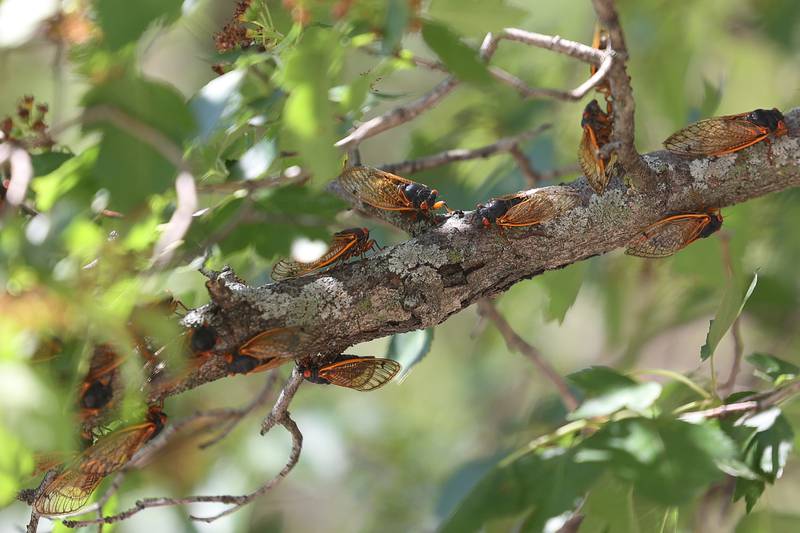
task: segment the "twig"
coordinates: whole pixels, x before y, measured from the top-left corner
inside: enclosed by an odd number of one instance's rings
[[[290,377],[284,385],[278,398],[269,414],[262,423],[261,435],[265,434],[276,424],[282,420],[283,414],[287,412],[290,403],[304,379],[302,373],[296,365]]]
[[[517,135],[504,138],[485,146],[473,149],[453,149],[417,159],[382,165],[381,169],[389,172],[402,174],[418,172],[455,162],[489,157],[506,152],[511,152],[521,142],[531,138],[550,128],[551,124],[546,124]]]
[[[486,49],[487,56],[492,56],[501,39],[519,42],[529,45],[554,51],[588,63],[600,65],[606,57],[606,53],[587,45],[555,36],[546,35],[514,28],[505,28],[492,38]]]
[[[32,511],[31,516],[26,528],[26,533],[35,533],[37,532],[39,520],[40,516],[34,511]]]
[[[183,171],[176,178],[175,185],[177,206],[169,221],[165,226],[162,234],[155,246],[152,259],[156,265],[165,265],[172,256],[175,250],[181,243],[192,222],[192,217],[198,205],[194,178],[190,173]]]
[[[310,173],[298,166],[294,165],[285,169],[279,174],[275,176],[270,176],[258,179],[226,181],[219,183],[211,183],[203,184],[198,186],[198,191],[202,193],[229,193],[241,190],[252,192],[256,190],[271,188],[292,184],[302,184],[310,177]]]
[[[536,171],[528,158],[517,143],[510,148],[509,153],[514,159],[520,171],[526,179],[529,186],[533,188],[537,187],[542,181],[542,176]]]
[[[688,412],[680,416],[679,419],[689,422],[696,422],[702,420],[723,418],[730,415],[753,412],[758,412],[763,411],[780,403],[800,392],[800,381],[796,381],[780,388],[762,393],[756,394],[747,399],[734,403],[721,405],[716,407],[700,411]]]
[[[593,6],[600,24],[608,32],[609,38],[608,52],[614,53],[616,58],[610,66],[608,76],[613,103],[613,125],[610,141],[621,143],[618,152],[619,162],[631,178],[634,185],[640,189],[648,190],[656,184],[656,177],[653,171],[647,166],[635,147],[634,124],[635,103],[626,66],[628,53],[623,32],[613,0],[592,0]]]
[[[478,302],[478,308],[479,312],[493,322],[511,350],[516,350],[531,360],[534,364],[555,387],[567,409],[571,411],[577,408],[579,402],[570,389],[566,382],[542,356],[538,350],[523,339],[516,333],[488,299],[484,299]]]

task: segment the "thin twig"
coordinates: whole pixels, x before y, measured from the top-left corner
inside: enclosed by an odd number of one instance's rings
[[[609,38],[608,52],[615,54],[615,59],[609,68],[608,77],[613,103],[613,126],[610,141],[621,143],[618,152],[619,162],[630,176],[634,185],[638,188],[648,190],[655,185],[656,177],[635,148],[634,123],[635,103],[629,78],[626,68],[626,63],[629,57],[624,35],[613,0],[591,0],[600,25],[607,31]]]
[[[528,185],[532,188],[538,187],[542,180],[541,175],[536,171],[528,158],[517,143],[510,148],[509,153],[514,159],[520,171],[526,179]]]
[[[412,173],[433,168],[455,162],[475,159],[486,158],[502,153],[511,151],[520,143],[533,137],[550,128],[550,123],[538,127],[514,136],[507,137],[485,146],[473,149],[453,149],[417,159],[382,165],[377,167],[389,172],[401,174]]]
[[[296,365],[290,377],[284,385],[271,411],[262,423],[261,435],[266,434],[274,425],[282,420],[283,414],[287,412],[290,403],[304,379],[302,373]]]
[[[478,302],[478,311],[493,322],[503,337],[509,349],[518,351],[532,361],[535,365],[556,388],[565,406],[571,411],[577,408],[579,402],[570,389],[566,382],[555,370],[536,348],[529,344],[516,333],[505,319],[488,299],[484,299]]]
[[[26,533],[35,533],[37,532],[39,520],[40,516],[34,511],[32,511],[31,516],[26,528]]]
[[[756,394],[739,402],[721,405],[716,407],[700,411],[688,412],[681,415],[679,419],[689,422],[695,422],[707,419],[716,419],[726,417],[730,415],[763,411],[777,405],[782,402],[789,399],[800,391],[800,381],[796,381],[777,389]]]

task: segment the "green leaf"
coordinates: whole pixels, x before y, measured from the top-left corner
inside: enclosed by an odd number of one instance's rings
[[[714,85],[704,78],[703,83],[704,93],[702,102],[700,108],[700,118],[710,117],[715,113],[718,108],[721,101],[723,85],[722,80],[718,85]]]
[[[491,78],[486,66],[480,59],[477,52],[461,41],[460,37],[446,26],[435,22],[427,21],[423,24],[422,35],[426,43],[437,55],[453,74],[463,81],[484,85],[490,82]]]
[[[519,516],[526,512],[530,512],[526,519],[527,531],[541,531],[547,520],[575,508],[583,495],[602,471],[602,465],[576,462],[574,452],[561,449],[551,449],[545,454],[528,454],[506,465],[497,467],[484,477],[459,505],[456,510],[440,527],[440,533],[462,533],[478,531],[492,521],[504,517]]]
[[[0,426],[0,440],[3,444],[0,448],[0,509],[15,500],[16,494],[20,487],[20,480],[33,470],[33,458],[16,436],[3,426]]]
[[[97,17],[103,32],[104,43],[112,50],[118,49],[127,44],[138,39],[151,23],[158,19],[168,23],[177,19],[181,12],[182,0],[139,0],[134,3],[123,0],[98,0],[96,4]]]
[[[750,513],[765,489],[765,482],[760,480],[754,480],[742,478],[736,478],[736,482],[733,497],[733,501],[735,502],[743,498],[745,499],[746,507],[746,512]]]
[[[445,21],[461,33],[479,38],[483,37],[489,31],[497,31],[508,26],[519,27],[520,22],[526,18],[527,13],[524,8],[510,5],[506,0],[491,1],[487,0],[432,0],[427,12],[430,16],[439,20]]]
[[[728,287],[717,311],[714,319],[711,321],[705,344],[701,348],[701,360],[705,360],[712,356],[716,348],[728,330],[741,313],[747,301],[752,294],[756,286],[759,277],[755,273],[749,286],[745,290],[742,284],[735,278],[731,282]]]
[[[621,533],[633,533],[638,531],[633,503],[632,484],[615,478],[609,473],[600,478],[590,491],[584,504],[581,508],[581,513],[585,516],[580,526],[579,533],[604,533],[608,532]]]
[[[767,481],[773,483],[780,478],[794,444],[794,431],[785,416],[781,413],[779,408],[775,407],[769,410],[750,416],[743,417],[736,422],[736,426],[745,426],[755,429],[755,435],[750,438],[744,452],[745,463]]]
[[[800,367],[771,355],[759,353],[754,353],[747,356],[746,360],[757,369],[755,375],[765,380],[777,383],[781,383],[787,380],[792,379],[800,375]]]
[[[302,41],[288,56],[284,78],[284,84],[289,93],[284,109],[283,124],[291,139],[296,141],[296,148],[305,165],[313,172],[317,183],[324,183],[338,173],[340,154],[334,146],[336,139],[334,108],[328,98],[329,88],[334,86],[341,66],[340,48],[336,32],[322,28],[309,28],[304,34]]]
[[[239,108],[242,98],[240,91],[245,72],[240,70],[233,70],[212,80],[199,90],[197,94],[192,100],[190,106],[199,128],[198,136],[201,141],[206,141],[214,131],[226,125],[222,122],[228,118]]]
[[[650,419],[642,418],[631,418],[611,422],[581,444],[576,460],[595,461],[605,463],[617,477],[633,483],[637,494],[664,505],[676,505],[688,502],[715,481],[722,478],[723,474],[718,465],[733,461],[737,454],[735,445],[725,433],[711,423],[695,425],[667,418]]]
[[[412,367],[421,361],[429,353],[433,339],[433,328],[419,330],[393,335],[390,341],[387,351],[387,356],[399,362],[403,367],[398,377],[401,381],[411,371]]]
[[[384,30],[381,49],[383,54],[387,55],[391,54],[398,49],[409,20],[409,3],[404,0],[388,0]]]
[[[650,407],[658,398],[662,389],[660,384],[653,382],[639,383],[607,367],[597,366],[588,368],[567,376],[567,380],[581,390],[586,397],[579,408],[567,417],[572,420],[608,415],[625,408],[640,412]]]
[[[562,324],[567,313],[574,303],[582,285],[588,262],[583,261],[562,269],[547,271],[542,277],[542,282],[548,291],[549,299],[548,306],[545,311],[545,317],[548,321],[555,320]]]
[[[47,152],[40,154],[31,154],[31,160],[34,172],[33,176],[42,176],[50,173],[54,171],[67,161],[72,158],[74,154],[63,152]]]
[[[39,211],[46,212],[53,208],[56,202],[81,183],[85,182],[95,164],[99,151],[97,147],[92,147],[67,160],[57,168],[48,174],[37,178],[31,184],[31,188],[36,192],[36,206]],[[87,193],[85,201],[92,197]]]

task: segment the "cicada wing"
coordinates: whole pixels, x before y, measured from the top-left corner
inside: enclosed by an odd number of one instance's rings
[[[326,379],[332,384],[361,391],[369,391],[377,389],[389,382],[401,370],[401,365],[394,360],[379,358],[354,358],[348,359],[324,366],[319,370],[319,377]]]
[[[594,130],[589,127],[584,127],[580,146],[578,152],[578,158],[579,164],[592,189],[599,194],[603,193],[609,181],[609,175],[606,170],[606,165],[599,153],[599,148]]]
[[[650,226],[627,244],[626,254],[639,257],[650,258],[661,258],[670,256],[685,247],[698,238],[701,232],[710,221],[710,216],[706,214],[691,214],[669,217]]]
[[[296,327],[286,327],[284,328],[271,328],[256,335],[243,344],[239,349],[240,353],[259,359],[265,360],[275,358],[292,358],[298,355],[298,351],[301,346],[309,336]]]
[[[301,276],[312,273],[318,270],[341,260],[345,260],[351,257],[357,252],[359,241],[359,236],[354,233],[339,232],[335,234],[327,251],[318,259],[312,262],[305,263],[296,261],[289,259],[283,259],[274,265],[272,272],[272,278],[277,281]]]
[[[674,133],[664,141],[664,145],[667,150],[675,154],[691,156],[710,156],[721,155],[734,152],[747,147],[765,138],[768,133],[762,128],[745,119],[743,115],[731,115],[703,120],[690,125]]]
[[[133,456],[156,432],[156,425],[150,422],[119,429],[100,438],[89,448],[85,450],[77,460],[69,467],[85,473],[106,476],[118,470],[127,464]]]
[[[376,169],[365,167],[352,167],[347,169],[338,177],[338,181],[347,192],[365,203],[377,208],[388,210],[412,210],[413,206],[399,187],[413,182],[396,175]]]
[[[528,198],[512,207],[501,217],[497,221],[498,225],[514,227],[528,226],[545,222],[576,205],[578,201],[578,197],[575,193],[564,191],[557,192],[553,191],[542,190],[532,194]]]
[[[103,475],[86,473],[75,469],[66,469],[55,477],[41,489],[33,504],[33,508],[38,514],[48,516],[55,516],[75,513],[85,506],[92,493],[99,485],[104,477]]]

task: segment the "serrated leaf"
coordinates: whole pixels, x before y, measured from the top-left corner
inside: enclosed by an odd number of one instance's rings
[[[689,501],[709,485],[724,475],[718,466],[736,458],[737,452],[733,441],[712,423],[691,424],[668,418],[649,419],[643,418],[630,418],[608,423],[600,430],[581,444],[576,460],[590,460],[604,462],[616,476],[634,483],[635,493],[665,505],[677,505]]]
[[[103,31],[103,43],[113,50],[117,49],[135,40],[156,20],[170,22],[178,17],[181,12],[182,0],[138,0],[134,3],[124,0],[97,0],[96,9],[98,21]]]
[[[433,328],[419,330],[393,335],[390,341],[387,351],[387,356],[397,361],[403,366],[398,376],[398,380],[404,379],[415,365],[421,361],[429,352],[432,344],[433,336]]]
[[[597,366],[588,368],[567,376],[567,380],[581,390],[584,394],[585,398],[581,405],[567,417],[572,420],[608,415],[625,408],[640,412],[650,407],[658,398],[662,389],[660,384],[653,382],[639,383],[606,367]]]
[[[704,361],[711,357],[716,349],[719,343],[741,313],[747,301],[755,289],[758,279],[758,275],[754,274],[752,281],[746,289],[735,279],[731,280],[714,318],[710,323],[709,330],[707,335],[705,344],[701,347],[701,360]]]
[[[792,379],[800,375],[800,367],[769,354],[755,353],[746,356],[746,360],[757,369],[755,375],[768,381],[779,383]]]
[[[483,85],[490,83],[491,77],[486,66],[480,59],[477,52],[461,41],[460,37],[446,26],[435,22],[427,21],[423,24],[422,35],[425,42],[437,55],[453,74],[463,81]]]
[[[740,478],[736,478],[736,480],[733,497],[733,501],[735,502],[743,498],[745,499],[746,507],[746,513],[750,513],[765,489],[765,481]]]
[[[582,496],[602,471],[602,465],[576,462],[573,451],[560,449],[550,449],[546,455],[528,454],[506,465],[498,467],[489,472],[463,500],[452,515],[440,525],[440,533],[465,533],[483,530],[488,523],[504,517],[519,516],[528,510],[532,510],[526,520],[526,531],[541,531],[548,519],[558,516],[567,511],[574,509]]]

